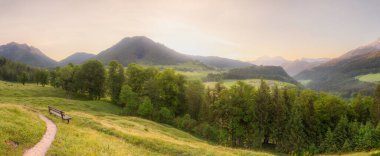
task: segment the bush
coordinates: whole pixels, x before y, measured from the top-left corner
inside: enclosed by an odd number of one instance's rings
[[[127,85],[124,85],[122,88],[120,95],[120,100],[119,100],[124,106],[124,112],[129,115],[135,115],[137,110],[138,110],[139,106],[138,104],[139,100],[138,99],[138,95],[134,92],[133,92],[131,87]]]
[[[175,125],[179,128],[186,130],[191,130],[196,124],[196,120],[192,119],[189,114],[187,114],[182,117],[177,117],[175,120]]]
[[[151,102],[151,101],[148,97],[144,97],[142,103],[140,104],[138,108],[138,113],[137,111],[138,115],[139,115],[146,118],[151,118],[152,115],[154,110],[153,105]]]
[[[169,109],[165,107],[161,107],[159,113],[159,117],[160,121],[166,123],[170,123],[172,122],[174,117],[172,113]]]

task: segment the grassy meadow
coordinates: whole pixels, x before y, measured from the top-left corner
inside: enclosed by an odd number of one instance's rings
[[[23,151],[29,148],[34,146],[42,137],[45,131],[46,127],[44,122],[39,119],[38,115],[34,112],[26,109],[20,106],[4,103],[0,104],[0,155],[22,155]]]
[[[357,76],[356,79],[360,80],[361,81],[373,83],[379,83],[380,81],[380,73],[372,73],[374,74],[369,74]]]
[[[0,131],[10,129],[13,127],[21,126],[14,132],[1,133],[0,155],[11,150],[5,145],[3,140],[9,140],[16,141],[21,145],[12,150],[15,155],[21,155],[23,150],[27,149],[37,142],[42,136],[45,129],[43,121],[39,120],[35,112],[41,113],[54,121],[58,128],[57,134],[52,146],[48,151],[48,155],[58,155],[62,156],[81,155],[278,155],[278,153],[273,153],[250,150],[235,149],[213,144],[170,126],[135,117],[125,116],[120,116],[120,108],[111,104],[106,101],[93,101],[77,99],[68,99],[62,90],[53,88],[49,86],[44,87],[33,84],[27,84],[25,85],[0,81],[0,116],[9,116],[0,120],[1,126]],[[47,110],[48,105],[55,107],[64,111],[74,119],[68,125],[58,117],[50,115]],[[10,137],[12,136],[19,136],[19,140]]]
[[[238,81],[242,81],[247,83],[256,87],[259,87],[261,80],[259,79],[248,79],[244,80],[224,80],[222,81],[223,83],[226,87],[230,87],[236,83]],[[297,87],[293,84],[292,84],[285,82],[273,80],[265,80],[266,83],[270,86],[274,86],[276,84],[280,87],[286,87],[284,86],[291,87]],[[206,82],[205,85],[206,87],[210,87],[210,88],[214,87],[217,82]]]

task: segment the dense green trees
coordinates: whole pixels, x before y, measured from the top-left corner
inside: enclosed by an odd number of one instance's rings
[[[380,85],[378,85],[375,92],[375,100],[371,107],[371,116],[372,120],[375,125],[379,123],[380,119]]]
[[[119,97],[121,89],[125,80],[125,75],[124,68],[121,64],[116,61],[112,61],[109,63],[108,72],[108,86],[112,102],[119,105],[121,104],[119,101]]]
[[[81,65],[80,69],[77,74],[77,80],[76,82],[80,92],[88,93],[89,97],[92,99],[99,99],[104,96],[105,90],[105,81],[106,79],[105,70],[102,63],[96,60],[90,60]]]
[[[19,82],[23,84],[28,83],[26,82],[32,83],[32,82],[43,85],[44,87],[48,82],[48,80],[49,74],[47,70],[38,68],[31,67],[27,65],[20,63],[14,62],[3,57],[0,57],[0,80],[2,80],[14,82]]]
[[[321,93],[309,90],[300,90],[293,88],[280,88],[276,86],[270,88],[263,80],[257,89],[243,82],[238,82],[229,88],[224,87],[222,83],[217,83],[213,88],[207,88],[199,81],[188,81],[174,71],[169,69],[161,71],[153,68],[144,68],[135,64],[128,66],[126,84],[132,86],[127,89],[130,101],[136,101],[131,105],[126,105],[126,109],[132,114],[177,126],[179,128],[189,131],[208,139],[224,145],[243,148],[262,147],[276,147],[278,151],[297,153],[309,153],[338,152],[358,150],[366,150],[372,148],[379,147],[380,143],[378,138],[380,133],[373,124],[377,125],[376,114],[372,109],[376,107],[376,101],[371,97],[356,96],[349,105],[341,98],[321,92]],[[124,86],[120,98],[124,97]]]
[[[120,102],[124,108],[125,113],[126,113],[129,115],[136,115],[136,111],[138,110],[140,101],[139,100],[138,94],[134,92],[130,86],[128,85],[124,85],[121,90],[120,97],[119,102],[120,100]]]
[[[105,95],[106,87],[105,85],[106,81],[106,72],[103,64],[98,61],[94,60],[90,60],[81,65],[77,65],[69,64],[61,68],[56,68],[49,72],[52,76],[50,78],[50,84],[54,87],[60,87],[65,90],[69,94],[80,94],[87,95],[90,99],[94,99],[98,100]]]
[[[117,62],[111,62],[108,67],[108,73],[99,61],[91,60],[81,65],[70,64],[64,67],[53,69],[49,72],[41,69],[30,69],[26,68],[15,78],[4,73],[16,72],[0,66],[0,76],[13,79],[20,82],[36,82],[43,85],[49,80],[52,86],[63,88],[69,94],[80,94],[85,95],[92,99],[99,99],[105,95],[107,89],[113,103],[122,107],[122,112],[128,115],[138,116],[175,126],[222,145],[244,148],[256,148],[265,146],[283,152],[295,154],[309,154],[343,152],[367,150],[380,147],[380,86],[378,86],[374,97],[363,96],[358,94],[350,101],[330,94],[308,90],[302,90],[295,88],[280,88],[275,85],[271,88],[262,80],[260,86],[256,87],[240,81],[228,88],[219,83],[212,87],[206,88],[201,81],[190,81],[185,79],[183,75],[177,73],[171,69],[160,70],[153,67],[145,68],[136,64],[129,64],[126,70]],[[0,59],[0,65],[7,63]],[[19,67],[16,63],[8,65]]]

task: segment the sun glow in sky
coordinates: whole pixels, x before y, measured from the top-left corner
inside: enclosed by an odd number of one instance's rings
[[[32,0],[0,0],[0,44],[11,42],[26,43],[38,48],[52,59],[60,60],[75,52],[87,52],[96,54],[115,44],[124,37],[137,36],[146,36],[182,53],[197,55],[212,55],[244,60],[249,60],[261,56],[282,56],[289,59],[295,59],[303,57],[335,57],[361,45],[371,42],[380,37],[380,1],[374,0],[312,0],[308,1],[300,0],[205,0],[106,0]]]

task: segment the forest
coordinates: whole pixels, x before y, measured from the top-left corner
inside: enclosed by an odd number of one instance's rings
[[[47,70],[33,68],[2,59],[0,63],[0,79],[22,83],[31,82],[43,85],[49,84],[54,87],[63,89],[69,97],[79,95],[95,100],[105,99],[120,107],[120,113],[124,115],[141,117],[151,120],[171,125],[217,144],[226,146],[250,149],[267,148],[286,153],[302,154],[332,153],[369,150],[380,147],[380,85],[374,91],[374,96],[362,96],[359,92],[351,99],[345,99],[331,94],[298,88],[291,88],[274,86],[270,88],[263,79],[259,87],[255,87],[240,81],[228,89],[221,81],[212,88],[206,88],[200,80],[188,80],[182,75],[171,69],[160,69],[153,67],[144,67],[137,64],[129,64],[126,70],[118,61],[112,61],[106,66],[95,60],[90,60],[81,65],[70,64],[66,66]],[[11,76],[20,74],[16,72],[22,72],[23,77]]]

